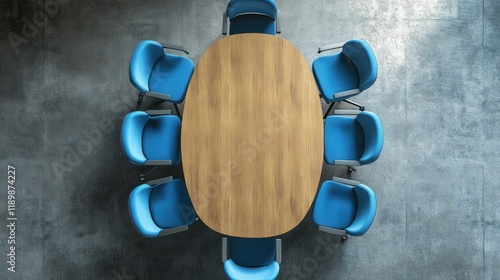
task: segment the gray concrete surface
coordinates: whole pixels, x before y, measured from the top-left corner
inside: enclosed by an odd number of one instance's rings
[[[120,149],[119,131],[123,117],[135,107],[136,91],[128,80],[128,64],[132,51],[140,40],[149,39],[185,45],[192,53],[188,56],[196,63],[209,45],[221,37],[221,15],[227,1],[159,0],[60,0],[57,6],[53,0],[37,1],[0,0],[0,186],[0,247],[1,279],[224,279],[220,258],[221,236],[198,221],[187,232],[155,239],[142,238],[134,229],[127,212],[127,196],[138,183],[138,175],[147,168],[134,166],[125,159]],[[279,279],[500,279],[500,210],[499,206],[500,108],[500,3],[494,0],[299,1],[295,0],[276,0],[282,12],[282,37],[294,43],[310,63],[317,57],[316,47],[357,37],[366,39],[373,47],[379,62],[379,77],[374,86],[354,99],[380,115],[385,127],[386,138],[382,155],[374,164],[360,168],[351,177],[372,187],[378,196],[378,211],[374,224],[366,235],[340,243],[338,238],[317,231],[309,216],[295,229],[283,236],[283,259]],[[16,273],[8,271],[9,238],[7,203],[7,165],[14,166],[16,171]],[[325,166],[322,181],[332,176],[347,176],[345,169]],[[152,176],[182,175],[182,170],[178,167],[158,169]],[[155,104],[146,101],[142,108]]]

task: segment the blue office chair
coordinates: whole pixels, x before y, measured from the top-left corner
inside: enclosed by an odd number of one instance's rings
[[[176,233],[182,231],[187,230],[189,225],[193,223],[195,219],[195,213],[183,180],[167,177],[138,185],[131,193],[129,199],[129,211],[131,219],[138,232],[145,237],[156,237]]]
[[[127,114],[123,122],[121,132],[121,141],[123,151],[128,160],[134,164],[141,165],[173,165],[177,164],[181,161],[180,150],[180,137],[181,121],[177,116],[169,115],[170,110],[149,110],[147,111],[135,111]],[[141,174],[141,179],[146,175]]]
[[[324,117],[325,119],[335,102],[344,101],[356,106],[362,111],[365,107],[347,99],[356,95],[369,88],[376,81],[378,70],[378,65],[374,54],[371,48],[367,42],[361,39],[354,39],[343,43],[330,45],[320,48],[318,53],[329,50],[342,49],[340,53],[317,58],[312,65],[314,75],[322,97],[331,104]]]
[[[281,27],[279,19],[279,11],[274,1],[272,0],[232,0],[228,3],[226,11],[223,14],[223,23],[222,34],[225,35],[228,33],[228,21],[230,21],[229,35],[247,33],[260,33],[274,35],[277,33],[281,33]]]
[[[276,279],[279,273],[279,265],[281,262],[281,239],[269,238],[246,238],[231,237],[223,238],[222,249],[222,260],[224,264],[224,269],[227,277],[232,280],[269,280]],[[228,248],[229,250],[229,260],[228,257]]]
[[[162,45],[156,41],[146,40],[139,43],[133,54],[130,62],[129,73],[130,81],[139,91],[138,103],[141,103],[144,96],[148,96],[171,102],[174,104],[177,113],[180,117],[180,113],[177,104],[182,103],[185,97],[188,85],[194,70],[194,64],[190,59],[180,56],[165,53],[163,49],[170,49],[182,51],[189,55],[189,52],[183,47],[172,45]]]
[[[367,165],[377,160],[382,150],[384,138],[383,128],[380,118],[372,112],[355,110],[335,110],[334,115],[327,117],[324,126],[324,144],[325,160],[328,164],[349,166],[349,171],[357,170],[352,166]]]
[[[366,233],[372,224],[376,213],[376,198],[374,192],[368,187],[355,181],[334,177],[332,181],[325,181],[322,185],[317,196],[313,209],[313,222],[320,226],[318,230],[338,235],[341,235],[343,240],[347,240],[347,235],[360,236]]]

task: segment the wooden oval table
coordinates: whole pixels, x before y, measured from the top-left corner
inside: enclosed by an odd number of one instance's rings
[[[261,34],[244,34],[229,36],[219,40],[210,46],[202,56],[194,72],[187,92],[183,116],[181,136],[182,162],[187,188],[198,216],[210,228],[224,235],[255,238],[275,236],[288,232],[301,222],[311,206],[317,190],[323,161],[323,121],[317,86],[307,62],[295,46],[280,37]]]

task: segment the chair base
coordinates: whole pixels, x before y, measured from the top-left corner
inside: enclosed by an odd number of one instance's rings
[[[330,106],[329,107],[323,117],[323,119],[327,119],[326,118],[331,110],[335,104],[337,102],[331,102]]]
[[[360,111],[364,111],[365,110],[365,106],[364,106],[352,101],[353,100],[346,99],[345,100],[341,100],[343,101],[350,104],[355,106],[359,108]]]
[[[157,165],[153,167],[146,172],[141,174],[140,175],[140,181],[144,181],[147,175],[148,175],[153,171],[159,167],[159,165]]]
[[[359,107],[357,108],[361,111],[363,111],[365,110],[365,106],[359,104],[351,100],[347,99],[343,100],[341,101],[343,101],[354,106]],[[326,118],[332,109],[336,102],[331,102],[329,107],[323,117],[323,119],[327,119]],[[340,100],[339,102],[341,102]]]
[[[145,94],[141,92],[139,92],[138,97],[137,103],[139,106],[142,102]]]
[[[182,120],[182,116],[179,109],[177,104],[175,103],[173,103],[177,114],[177,117],[178,115],[181,120]]]
[[[144,98],[145,94],[141,92],[139,92],[138,97],[137,103],[139,106],[142,102]],[[178,115],[181,120],[182,118],[182,116],[179,109],[177,104],[175,103],[173,103],[177,114],[177,117]],[[163,100],[159,103],[165,102],[165,100]]]

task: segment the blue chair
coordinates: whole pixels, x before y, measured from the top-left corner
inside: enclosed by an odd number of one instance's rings
[[[372,163],[377,160],[382,150],[384,138],[383,128],[380,118],[372,112],[355,110],[335,110],[334,115],[327,117],[324,123],[324,144],[325,160],[328,164],[349,166],[349,171],[355,171],[354,166],[366,165]]]
[[[356,95],[369,88],[376,81],[378,70],[378,65],[374,54],[371,48],[367,42],[361,39],[353,39],[344,43],[329,45],[319,49],[318,53],[329,50],[343,49],[340,53],[317,58],[312,65],[314,76],[320,91],[321,96],[327,102],[331,104],[324,117],[325,119],[335,102],[344,101],[356,106],[361,110],[364,110],[364,106],[358,104],[347,99]]]
[[[123,122],[121,132],[121,139],[123,151],[128,160],[134,164],[141,165],[173,165],[177,164],[181,161],[180,150],[180,136],[181,122],[178,116],[168,114],[171,110],[149,110],[147,111],[135,111],[127,114]]]
[[[226,11],[223,14],[223,23],[222,34],[227,36],[228,30],[228,21],[230,21],[229,35],[247,33],[260,33],[274,35],[277,33],[281,33],[281,28],[279,18],[279,11],[274,1],[272,0],[232,0],[228,3]]]
[[[139,96],[138,103],[142,102],[143,96],[148,96],[171,102],[174,104],[177,113],[180,117],[180,113],[177,104],[182,103],[185,97],[188,85],[194,70],[194,64],[190,59],[180,56],[165,53],[163,49],[172,49],[182,51],[189,54],[185,48],[173,45],[162,45],[156,41],[146,40],[139,43],[133,54],[130,62],[129,73],[130,81],[139,91]]]
[[[347,235],[360,236],[366,233],[372,224],[376,213],[376,198],[374,192],[368,187],[355,181],[334,177],[332,181],[325,181],[322,185],[317,196],[313,209],[313,220],[315,224],[319,225],[319,230],[337,235],[341,235],[343,240],[347,240]]]
[[[222,249],[222,260],[224,264],[224,269],[227,277],[232,280],[269,280],[276,279],[279,273],[279,265],[281,262],[281,239],[269,238],[248,238],[231,237],[227,238],[223,238]],[[228,257],[228,248],[229,250],[229,260]]]
[[[176,233],[182,231],[187,230],[189,225],[193,223],[195,219],[195,213],[183,180],[167,177],[138,185],[131,193],[129,199],[129,211],[131,219],[138,232],[145,237],[156,237]]]

